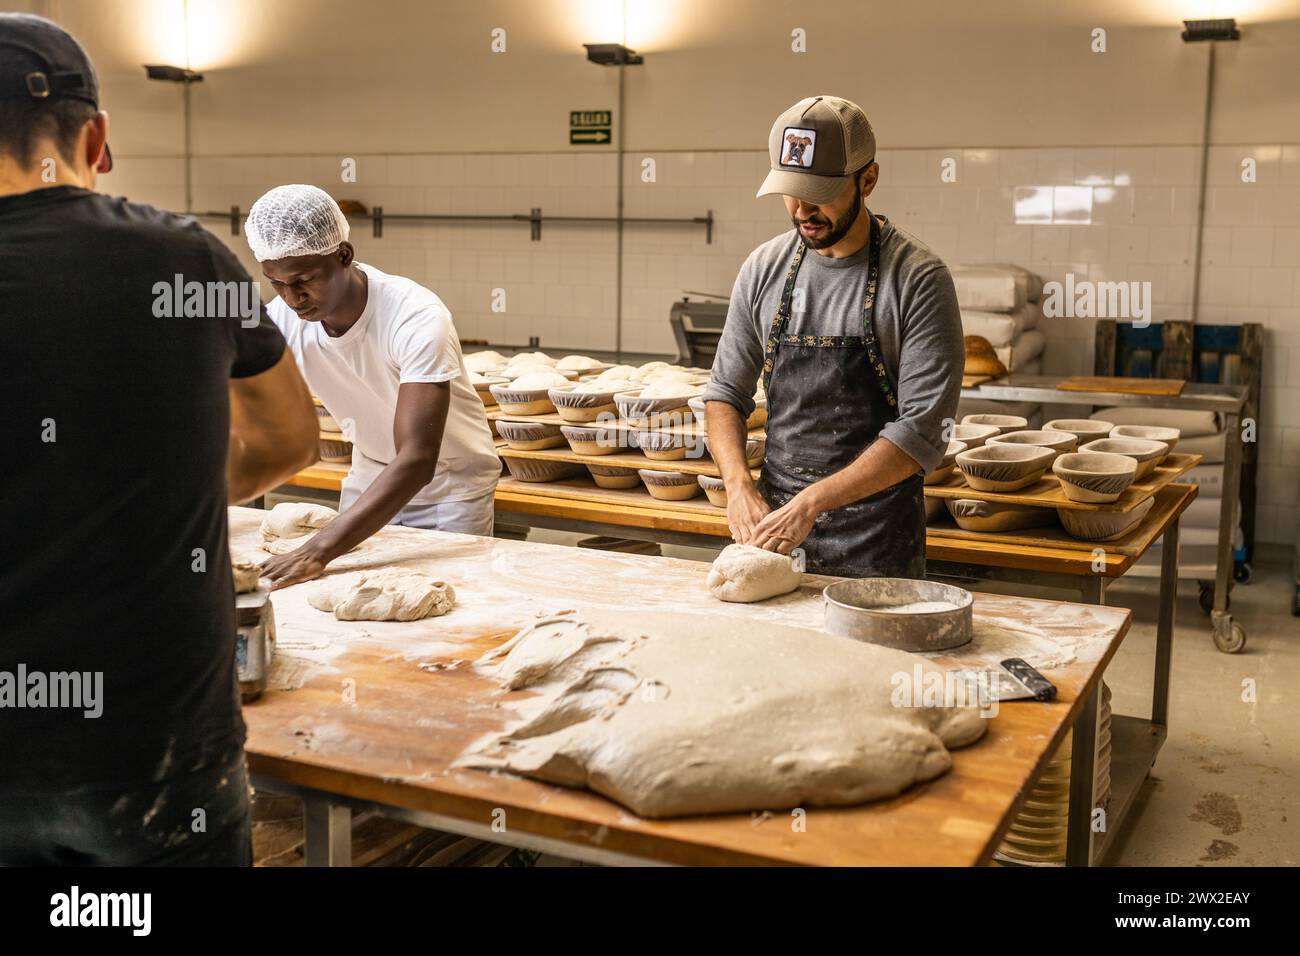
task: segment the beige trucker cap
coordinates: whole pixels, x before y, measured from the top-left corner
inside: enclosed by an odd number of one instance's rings
[[[874,133],[865,114],[856,103],[836,96],[816,96],[801,100],[778,117],[769,134],[770,171],[756,196],[776,194],[790,195],[809,203],[820,204],[831,201],[844,189],[852,174],[874,160],[876,147]]]

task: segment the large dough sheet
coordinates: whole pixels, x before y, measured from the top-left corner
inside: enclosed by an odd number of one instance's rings
[[[804,629],[704,615],[661,613],[632,615],[603,609],[564,613],[525,629],[491,655],[490,669],[507,690],[533,690],[536,695],[511,703],[517,717],[507,734],[482,741],[459,761],[462,766],[507,770],[562,785],[590,788],[649,818],[750,810],[852,805],[897,794],[914,783],[935,778],[952,766],[948,748],[967,745],[981,737],[988,725],[978,706],[954,707],[955,683],[942,690],[944,670],[916,655]]]

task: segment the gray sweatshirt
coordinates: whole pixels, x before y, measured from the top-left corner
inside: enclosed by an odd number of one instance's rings
[[[964,340],[954,285],[946,264],[926,247],[879,216],[882,221],[880,269],[873,325],[898,402],[898,418],[884,426],[880,434],[913,458],[927,472],[940,464],[945,448],[944,421],[955,415],[964,364]],[[746,416],[754,409],[753,393],[760,379],[767,336],[776,315],[789,266],[800,237],[794,229],[759,246],[747,258],[734,285],[705,400],[727,402]],[[830,258],[812,250],[805,253],[795,288],[795,303],[786,334],[860,335],[869,248],[846,258]],[[804,311],[797,310],[799,289],[804,290]],[[809,429],[824,423],[808,422]]]

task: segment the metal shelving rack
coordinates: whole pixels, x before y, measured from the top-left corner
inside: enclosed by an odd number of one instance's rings
[[[961,398],[1096,407],[1131,406],[1212,411],[1221,415],[1227,434],[1213,605],[1210,614],[1216,648],[1226,653],[1237,653],[1245,647],[1246,635],[1243,627],[1232,620],[1228,608],[1233,569],[1233,532],[1235,528],[1243,448],[1241,421],[1248,398],[1248,388],[1243,385],[1188,384],[1178,397],[1064,390],[1056,387],[1061,379],[1048,376],[1013,375],[961,391]]]

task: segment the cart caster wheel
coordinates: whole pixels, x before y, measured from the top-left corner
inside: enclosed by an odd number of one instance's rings
[[[1201,609],[1207,616],[1212,613],[1214,606],[1214,583],[1199,582],[1199,587],[1198,602]],[[1230,595],[1227,601],[1229,607],[1230,605]]]
[[[1245,584],[1249,584],[1253,576],[1253,568],[1249,562],[1242,562],[1234,566],[1233,579],[1238,583]]]
[[[1217,648],[1224,653],[1234,654],[1239,653],[1246,645],[1246,635],[1244,629],[1241,625],[1234,622],[1230,626],[1228,633],[1221,635],[1217,630],[1214,635],[1214,640]]]

